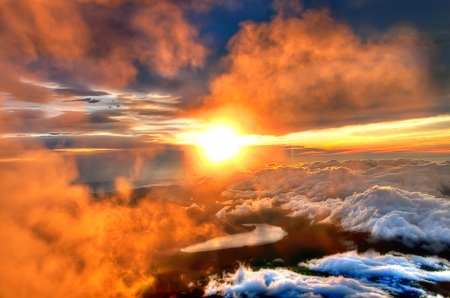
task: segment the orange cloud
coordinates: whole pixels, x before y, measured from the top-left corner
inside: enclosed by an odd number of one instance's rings
[[[300,17],[287,17],[281,8],[280,13],[269,22],[262,23],[246,22],[241,25],[241,29],[228,43],[229,54],[225,61],[227,71],[213,80],[210,86],[211,95],[203,99],[204,108],[197,115],[209,114],[207,117],[228,117],[239,120],[246,129],[260,133],[283,133],[320,127],[335,126],[394,118],[407,118],[427,111],[433,96],[433,90],[429,74],[428,52],[430,48],[415,29],[407,26],[394,27],[384,34],[376,38],[364,40],[355,34],[350,27],[332,18],[327,10],[318,11],[312,10],[304,11]]]
[[[139,202],[129,205],[131,185],[123,178],[116,180],[119,190],[117,194],[94,199],[85,187],[70,184],[77,176],[75,164],[63,156],[47,151],[21,151],[25,159],[0,163],[0,215],[2,219],[0,226],[0,261],[2,265],[0,272],[0,296],[5,297],[62,297],[133,296],[145,291],[150,292],[157,286],[155,279],[159,265],[158,260],[162,255],[175,252],[182,247],[194,243],[198,237],[211,238],[222,234],[214,223],[197,223],[188,215],[188,211],[182,206],[168,201],[156,200],[150,196],[140,198]]]
[[[0,77],[0,91],[6,92],[22,100],[36,102],[48,102],[53,99],[45,88],[23,82],[23,78],[31,77],[37,82],[49,80],[56,77],[71,83],[78,83],[117,88],[125,86],[134,81],[138,72],[136,64],[140,64],[151,72],[167,77],[175,75],[180,68],[193,67],[201,67],[208,50],[199,41],[197,29],[186,20],[183,11],[184,7],[174,1],[135,1],[131,3],[123,1],[67,1],[27,0],[19,2],[11,0],[0,0],[1,11],[0,23],[1,31],[0,64],[3,70],[8,69]]]
[[[182,247],[196,242],[198,237],[203,238],[215,237],[224,234],[215,223],[198,221],[190,215],[184,206],[146,194],[141,194],[138,200],[130,202],[132,185],[124,178],[116,179],[117,193],[100,195],[94,199],[87,187],[73,183],[78,177],[77,165],[70,156],[47,150],[38,145],[23,147],[19,142],[5,138],[0,138],[0,214],[2,220],[0,224],[0,297],[125,297],[140,296],[158,289],[157,278],[161,256],[176,252]],[[9,124],[0,117],[0,132]],[[138,157],[134,168],[138,172],[142,163]]]

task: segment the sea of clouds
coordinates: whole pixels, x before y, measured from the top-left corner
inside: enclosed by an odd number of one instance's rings
[[[227,188],[222,195],[233,200],[233,204],[226,206],[215,215],[220,218],[232,216],[244,216],[275,207],[288,210],[291,217],[301,216],[310,218],[313,222],[323,222],[336,224],[348,231],[370,233],[370,241],[397,241],[410,248],[420,247],[435,254],[450,249],[450,162],[439,163],[424,161],[400,160],[357,160],[344,162],[334,161],[307,163],[290,166],[282,166],[259,171],[251,178],[237,182]]]

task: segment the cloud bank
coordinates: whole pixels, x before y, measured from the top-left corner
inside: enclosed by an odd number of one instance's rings
[[[438,163],[403,160],[395,161],[352,161],[302,164],[297,167],[283,167],[256,172],[252,178],[235,183],[222,193],[223,196],[234,199],[234,206],[229,206],[219,212],[220,217],[233,216],[243,216],[277,207],[291,211],[288,216],[303,216],[319,222],[334,223],[349,231],[370,233],[371,241],[398,241],[409,247],[419,246],[432,252],[438,253],[450,249],[450,201],[447,197],[450,167],[448,163]]]
[[[338,219],[342,227],[349,231],[370,232],[372,240],[395,240],[400,241],[408,247],[421,246],[433,252],[439,252],[450,249],[450,201],[419,193],[410,192],[394,188],[374,186],[363,193],[355,194],[346,198],[341,206],[334,209],[328,220]]]

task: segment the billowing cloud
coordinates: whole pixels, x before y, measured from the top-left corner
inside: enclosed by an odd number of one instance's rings
[[[343,276],[347,278],[355,278],[367,286],[373,286],[393,293],[407,295],[424,295],[428,292],[418,284],[424,285],[450,281],[450,263],[444,259],[433,257],[423,257],[392,252],[382,256],[378,252],[370,251],[360,254],[355,251],[351,251],[345,253],[328,256],[321,259],[314,259],[298,265],[307,267],[312,270],[323,272],[337,276]]]
[[[259,295],[279,297],[364,297],[378,298],[390,296],[388,294],[372,286],[367,286],[356,280],[342,277],[322,277],[302,275],[286,269],[262,269],[254,271],[241,265],[235,273],[227,273],[220,277],[216,276],[211,276],[208,284],[205,288],[205,296],[218,295],[228,297],[238,297],[245,296],[254,297]]]
[[[450,249],[450,200],[440,199],[424,194],[405,191],[390,187],[379,187],[375,186],[362,193],[355,194],[346,198],[341,206],[334,209],[331,214],[330,219],[339,219],[342,226],[346,229],[351,231],[370,232],[372,240],[397,240],[410,247],[420,246],[433,252],[439,252]]]
[[[251,297],[259,295],[281,297],[389,297],[393,294],[410,297],[415,297],[435,293],[447,293],[444,284],[450,280],[450,264],[447,260],[435,257],[423,257],[392,252],[382,255],[374,251],[369,251],[359,254],[354,250],[349,252],[327,256],[320,259],[313,259],[299,264],[299,266],[311,270],[301,274],[283,268],[253,270],[242,265],[233,273],[224,273],[221,277],[217,275],[209,276],[210,280],[205,289],[205,296],[218,295],[230,297],[247,295]],[[318,272],[333,275],[329,277],[315,276]]]
[[[5,139],[0,139],[0,155],[13,157],[0,160],[0,215],[2,219],[0,226],[0,261],[2,265],[0,272],[0,297],[26,297],[31,295],[35,297],[133,297],[158,291],[157,262],[165,254],[178,251],[181,247],[194,243],[198,237],[210,238],[224,234],[212,223],[198,223],[188,215],[188,211],[178,204],[141,194],[139,201],[132,201],[131,183],[124,178],[116,179],[116,193],[93,197],[87,187],[72,183],[78,176],[77,166],[71,157],[42,149],[39,145],[22,148],[20,143]]]
[[[225,197],[240,199],[275,197],[282,201],[297,195],[303,195],[313,201],[322,201],[328,198],[345,198],[356,192],[360,193],[375,185],[396,187],[404,190],[429,194],[437,197],[441,197],[449,194],[450,164],[446,162],[440,163],[425,161],[405,160],[357,160],[340,162],[335,160],[324,162],[303,163],[292,167],[284,166],[257,171],[251,178],[242,180],[232,185],[222,193]]]
[[[405,160],[395,161],[359,161],[316,163],[304,164],[300,167],[284,167],[260,171],[251,179],[243,180],[229,187],[222,195],[235,199],[233,208],[229,206],[218,213],[218,217],[250,215],[249,214],[276,207],[289,210],[288,216],[302,216],[317,221],[337,224],[349,231],[369,233],[372,241],[398,241],[409,247],[420,247],[436,253],[448,250],[450,246],[450,202],[444,197],[448,195],[448,177],[450,170],[448,163],[417,162]],[[259,206],[259,211],[255,208],[250,206]]]
[[[226,206],[217,213],[216,216],[220,218],[224,218],[225,214],[230,215],[239,216],[243,216],[248,215],[252,213],[258,212],[265,209],[269,209],[272,208],[272,200],[268,198],[262,198],[264,199],[256,200],[245,200],[241,205],[237,205],[234,209],[226,213],[226,210],[231,206]]]
[[[242,23],[240,31],[228,43],[229,54],[225,61],[226,71],[212,80],[210,87],[211,95],[203,99],[204,107],[200,113],[209,113],[210,117],[229,117],[233,119],[239,119],[240,123],[246,130],[261,133],[284,133],[320,127],[341,126],[348,124],[414,117],[426,114],[429,110],[433,95],[429,72],[429,46],[414,28],[406,26],[396,26],[382,35],[373,38],[363,39],[356,35],[349,26],[332,18],[327,10],[306,10],[298,17],[286,15],[282,6],[279,14],[270,21],[261,23],[249,22]]]
[[[199,41],[197,29],[185,18],[184,9],[189,8],[192,2],[181,4],[174,1],[72,1],[57,2],[44,0],[18,2],[9,0],[1,0],[0,4],[2,8],[0,26],[4,29],[0,33],[2,44],[0,51],[0,61],[3,71],[0,77],[0,90],[24,101],[47,102],[53,100],[52,93],[41,83],[50,80],[55,80],[59,83],[85,86],[94,85],[118,88],[134,81],[140,67],[153,74],[164,77],[174,76],[180,68],[201,67],[208,50]]]

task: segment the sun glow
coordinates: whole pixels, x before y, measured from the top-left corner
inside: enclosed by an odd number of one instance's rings
[[[234,130],[230,127],[223,125],[218,125],[212,127],[203,134],[199,139],[198,143],[202,148],[206,158],[213,163],[217,163],[225,161],[237,156],[239,154],[241,147],[241,142],[240,138]]]

